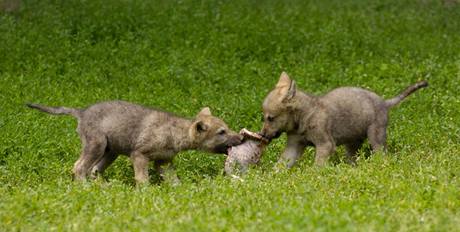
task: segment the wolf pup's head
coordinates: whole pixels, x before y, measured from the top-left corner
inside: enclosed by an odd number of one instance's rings
[[[227,153],[228,148],[241,144],[243,139],[243,136],[231,130],[227,125],[227,124],[220,119],[212,115],[210,110],[208,107],[204,107],[198,114],[193,122],[191,127],[189,131],[191,137],[194,143],[198,149],[213,153]]]
[[[288,75],[284,71],[281,75],[279,80],[274,89],[268,94],[264,100],[262,108],[263,108],[263,123],[264,121],[262,132],[261,134],[266,138],[270,140],[278,137],[284,132],[292,130],[295,126],[292,112],[293,108],[293,101],[296,94],[296,86],[295,81],[290,79]]]

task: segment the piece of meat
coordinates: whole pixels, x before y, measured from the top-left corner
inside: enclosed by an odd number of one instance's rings
[[[225,164],[225,171],[227,175],[243,174],[248,170],[249,165],[253,165],[257,164],[260,160],[263,150],[269,142],[267,140],[257,133],[251,132],[244,128],[239,132],[244,136],[244,141],[242,144],[229,148],[227,158]]]

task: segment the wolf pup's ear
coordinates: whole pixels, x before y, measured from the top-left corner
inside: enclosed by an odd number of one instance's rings
[[[276,85],[277,89],[278,88],[288,87],[291,83],[291,80],[287,73],[286,72],[282,72],[279,79],[278,83]]]
[[[196,122],[194,126],[195,126],[196,131],[199,133],[206,131],[208,129],[207,125],[203,122],[201,121],[197,121],[199,122]]]
[[[283,98],[281,99],[284,103],[285,102],[291,99],[295,96],[296,92],[296,83],[295,81],[290,79],[286,72],[282,72],[282,73],[276,87],[280,89],[280,96]]]
[[[198,116],[210,116],[212,115],[209,107],[204,107],[198,114]]]
[[[205,124],[202,120],[198,119],[197,120],[193,122],[189,129],[189,136],[195,141],[201,137],[208,129],[208,125]]]
[[[296,83],[293,79],[291,82],[288,90],[283,101],[287,101],[291,99],[295,96],[296,92]]]

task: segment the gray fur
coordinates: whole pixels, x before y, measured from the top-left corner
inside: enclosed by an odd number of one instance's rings
[[[83,180],[90,174],[94,177],[97,173],[101,174],[120,154],[129,156],[134,166],[135,178],[138,183],[148,182],[149,178],[148,171],[148,161],[155,161],[155,167],[161,176],[165,177],[167,172],[171,173],[174,182],[178,181],[171,162],[177,153],[184,150],[196,149],[214,153],[225,153],[228,147],[240,144],[242,140],[242,136],[234,132],[220,119],[211,115],[209,108],[203,108],[199,114],[193,119],[188,119],[176,116],[170,113],[122,101],[110,101],[95,104],[85,109],[79,109],[63,107],[50,107],[33,104],[26,104],[30,107],[52,114],[67,114],[78,118],[77,132],[79,133],[82,145],[82,150],[79,160],[75,163],[73,172],[76,179]]]
[[[288,167],[292,167],[308,145],[313,145],[316,149],[315,164],[323,166],[338,145],[345,145],[349,162],[354,163],[357,150],[361,147],[363,142],[367,137],[373,150],[386,150],[386,132],[389,109],[399,103],[406,97],[418,89],[429,85],[425,80],[410,86],[398,96],[388,100],[383,99],[373,92],[358,87],[341,87],[333,90],[323,96],[314,96],[298,90],[294,81],[289,78],[287,74],[283,72],[277,85],[268,95],[263,102],[264,120],[263,135],[270,139],[278,137],[283,132],[287,132],[287,146],[281,157],[279,162],[287,162]]]

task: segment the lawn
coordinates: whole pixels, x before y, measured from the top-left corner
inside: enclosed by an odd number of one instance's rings
[[[0,13],[0,231],[459,231],[460,225],[460,4],[445,6],[441,1],[419,0],[391,0],[373,1],[355,0],[267,1],[245,0],[223,1],[167,1],[115,0],[111,1],[43,0],[24,0],[19,9]],[[387,154],[370,154],[368,145],[361,149],[357,167],[344,163],[344,149],[340,147],[327,167],[318,168],[313,165],[314,148],[308,148],[296,166],[288,170],[274,171],[274,166],[286,143],[286,136],[273,141],[266,151],[259,166],[255,167],[240,181],[223,175],[224,156],[195,151],[181,152],[174,161],[183,184],[174,187],[153,177],[149,186],[138,188],[134,185],[132,165],[127,157],[120,157],[106,172],[103,179],[82,183],[72,182],[71,171],[80,151],[80,143],[76,130],[76,120],[71,117],[54,117],[28,109],[24,104],[30,102],[59,106],[84,107],[99,101],[118,99],[159,108],[192,118],[205,105],[236,130],[246,127],[254,131],[261,129],[261,104],[266,94],[275,85],[282,70],[288,72],[302,90],[319,95],[339,86],[358,86],[370,89],[388,99],[418,80],[427,79],[431,87],[416,92],[391,111]]]

